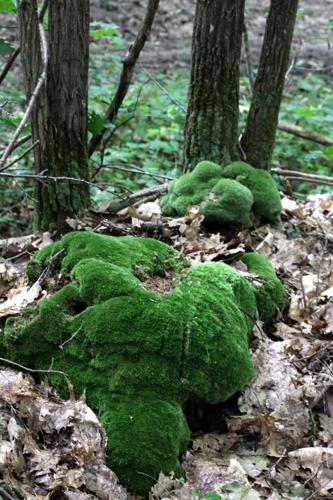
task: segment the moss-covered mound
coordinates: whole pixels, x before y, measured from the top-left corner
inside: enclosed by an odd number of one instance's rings
[[[161,207],[163,215],[172,216],[178,215],[182,216],[186,214],[189,206],[198,205],[207,222],[222,225],[228,225],[247,228],[257,225],[264,221],[275,223],[279,221],[281,206],[280,196],[273,180],[268,172],[254,168],[243,162],[235,162],[224,168],[211,162],[203,161],[197,165],[193,171],[182,176],[169,184],[169,193],[161,199]]]
[[[263,322],[270,322],[275,317],[277,312],[283,310],[287,304],[287,295],[285,287],[277,277],[273,267],[269,260],[263,255],[256,253],[247,253],[240,258],[246,265],[249,272],[259,278],[259,282],[254,285],[258,310],[260,318]]]
[[[7,357],[33,368],[62,370],[67,373],[78,394],[86,391],[87,401],[97,412],[108,433],[108,461],[125,485],[138,493],[146,493],[160,473],[174,471],[178,476],[182,472],[178,457],[186,449],[190,434],[183,412],[186,401],[215,403],[223,401],[242,388],[253,376],[253,367],[248,345],[248,336],[252,329],[256,315],[256,297],[260,307],[265,307],[264,298],[251,283],[228,265],[217,263],[199,264],[183,272],[184,264],[179,254],[168,246],[155,240],[129,237],[117,238],[85,232],[66,235],[62,240],[45,248],[34,257],[30,269],[32,275],[42,268],[50,273],[62,271],[68,278],[68,284],[40,303],[38,310],[27,310],[20,320],[8,319],[1,343]],[[177,286],[169,293],[158,295],[143,288],[140,278],[146,275],[160,275],[174,270],[178,280]],[[60,375],[52,375],[51,382],[64,391],[64,381]],[[271,282],[271,273],[266,274]]]

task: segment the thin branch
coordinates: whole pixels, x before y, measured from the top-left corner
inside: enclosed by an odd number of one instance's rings
[[[4,170],[9,168],[18,162],[27,155],[29,154],[29,152],[33,150],[40,142],[41,141],[37,140],[19,156],[11,161],[11,162],[5,165],[4,167],[0,168],[0,172],[2,172]]]
[[[11,178],[19,178],[35,180],[42,183],[45,183],[45,181],[51,181],[56,183],[59,182],[65,182],[63,181],[79,184],[85,184],[92,187],[95,187],[101,191],[106,191],[109,189],[104,189],[101,185],[88,181],[84,179],[80,179],[72,177],[62,176],[50,176],[45,174],[45,171],[38,174],[20,174],[16,173],[0,172],[0,177]],[[112,194],[117,197],[121,200],[125,200],[125,198],[118,193],[114,192]]]
[[[3,82],[10,70],[17,58],[20,53],[20,47],[18,47],[11,56],[6,63],[1,72],[0,77],[0,86],[2,82]]]
[[[108,165],[104,165],[100,168],[103,169],[110,169],[122,171],[124,172],[135,173],[159,179],[169,180],[173,180],[176,178],[169,176],[152,172],[148,172],[135,166],[133,167],[127,165],[115,164],[110,164]],[[100,171],[100,169],[97,170]]]
[[[284,121],[280,121],[278,125],[278,129],[293,135],[315,142],[324,146],[333,146],[333,138],[327,137],[315,132],[307,131],[300,127],[292,123]]]
[[[279,168],[271,168],[271,172],[285,177],[289,179],[296,180],[301,180],[314,183],[329,185],[333,185],[333,178],[331,177],[305,173],[291,170],[287,170]]]
[[[20,364],[14,362],[5,358],[0,357],[0,362],[2,362],[18,368],[27,372],[32,373],[37,373],[56,374],[61,375],[68,379],[68,377],[65,372],[64,372],[57,370],[44,370],[32,369],[24,366]]]
[[[172,103],[176,106],[181,113],[186,114],[186,110],[184,106],[183,106],[168,92],[166,88],[161,85],[159,81],[154,78],[147,70],[144,70],[144,71],[151,81],[161,90],[163,94],[167,96]]]
[[[112,123],[116,117],[126,95],[130,84],[131,83],[136,63],[150,33],[159,4],[159,0],[149,0],[144,20],[141,28],[135,40],[123,62],[123,67],[116,93],[105,115],[105,122]],[[94,135],[91,140],[89,146],[89,157],[98,148],[102,140],[105,128],[101,133]]]
[[[18,47],[11,56],[5,65],[1,72],[0,77],[0,85],[6,77],[11,68],[12,67],[21,51],[21,47]],[[42,22],[46,11],[48,6],[48,0],[45,0],[39,11],[39,21]]]
[[[120,201],[115,201],[109,204],[108,209],[111,213],[115,213],[125,208],[130,207],[135,205],[137,201],[143,198],[145,199],[156,199],[168,190],[168,184],[166,183],[150,188],[146,188],[131,195],[124,199]]]
[[[43,27],[42,19],[39,17],[38,27],[40,40],[42,60],[43,65],[41,74],[38,81],[36,86],[32,94],[26,111],[10,142],[6,148],[0,160],[0,170],[3,170],[8,167],[5,163],[12,151],[17,141],[19,136],[26,124],[29,118],[35,103],[40,91],[46,80],[47,72],[48,54],[47,49],[47,45],[44,28]],[[44,0],[43,7],[42,5],[41,12],[44,8],[45,4],[47,4],[47,0]]]

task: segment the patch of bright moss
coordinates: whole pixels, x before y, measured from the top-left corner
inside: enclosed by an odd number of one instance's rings
[[[278,310],[283,310],[287,304],[287,296],[285,287],[278,278],[270,261],[263,255],[256,253],[247,253],[240,258],[246,265],[249,272],[257,276],[263,283],[254,286],[255,290],[258,311],[261,320],[265,322],[269,322],[273,320]]]
[[[254,168],[243,162],[234,162],[223,169],[223,176],[235,180],[245,186],[251,191],[254,200],[253,211],[258,223],[265,221],[274,223],[278,223],[280,219],[281,208],[281,201],[279,193],[273,179],[267,170]]]
[[[45,369],[51,368],[65,371],[79,394],[86,390],[88,404],[97,412],[108,433],[108,462],[126,486],[140,494],[145,494],[154,483],[160,472],[182,474],[178,457],[185,450],[189,440],[189,431],[183,412],[186,401],[203,402],[212,404],[223,401],[242,388],[253,376],[253,365],[248,346],[248,336],[252,329],[256,314],[256,290],[247,280],[226,264],[216,263],[199,264],[184,272],[184,263],[177,252],[165,244],[153,240],[127,237],[115,238],[85,232],[66,235],[63,239],[38,253],[32,260],[40,266],[48,266],[53,255],[53,271],[67,273],[70,282],[52,296],[39,304],[38,312],[19,321],[9,320],[1,343],[10,358],[34,368]],[[176,270],[179,282],[172,291],[160,296],[144,289],[139,279],[143,274],[160,275],[165,271]],[[58,375],[49,377],[60,391],[64,391],[64,381]]]
[[[251,227],[264,221],[275,223],[279,221],[281,209],[280,196],[272,178],[268,172],[254,168],[244,162],[235,162],[224,168],[211,162],[204,161],[198,164],[193,171],[182,176],[178,179],[170,183],[168,195],[161,199],[161,207],[163,215],[172,216],[178,215],[182,216],[186,214],[189,206],[198,205],[207,222],[220,225],[230,225],[236,227]]]

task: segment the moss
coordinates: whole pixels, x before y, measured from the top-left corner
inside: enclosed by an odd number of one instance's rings
[[[186,448],[189,438],[189,432],[183,412],[184,405],[189,401],[214,404],[225,400],[244,386],[253,376],[253,365],[248,346],[248,337],[255,321],[257,289],[227,264],[215,263],[200,264],[186,270],[178,253],[166,245],[153,240],[127,237],[115,238],[88,233],[73,233],[38,253],[33,260],[43,267],[49,265],[51,256],[58,255],[53,262],[53,271],[67,273],[71,282],[40,304],[37,312],[20,323],[8,321],[2,344],[12,359],[40,369],[52,368],[65,371],[75,386],[78,395],[86,390],[88,404],[99,414],[108,434],[108,462],[126,486],[140,494],[146,493],[160,472],[182,474],[178,457]],[[145,272],[153,275],[162,274],[164,269],[177,271],[178,283],[172,291],[161,296],[145,290],[138,278]],[[60,376],[51,376],[51,381],[63,394],[65,386]],[[204,168],[199,174],[204,176]]]
[[[241,259],[246,265],[249,272],[251,272],[264,282],[254,286],[256,296],[257,306],[259,313],[260,319],[265,322],[271,322],[274,318],[278,310],[283,310],[287,304],[287,295],[285,286],[279,280],[270,261],[263,255],[256,253],[248,253],[241,257]]]
[[[182,176],[169,185],[169,193],[161,199],[162,214],[171,216],[178,215],[182,216],[186,214],[189,206],[198,205],[207,222],[219,225],[231,225],[237,227],[248,228],[266,221],[278,223],[281,210],[281,203],[279,194],[272,178],[268,172],[256,169],[243,162],[235,162],[222,169],[219,165],[209,162],[200,162],[193,171]]]
[[[251,210],[253,203],[253,197],[250,190],[236,181],[228,179],[220,179],[214,186],[201,203],[201,211],[207,221],[217,224],[240,226],[247,228],[253,225],[251,218]]]
[[[169,184],[169,194],[161,199],[161,207],[163,214],[171,216],[176,215],[186,215],[188,206],[199,205],[212,188],[221,177],[221,167],[212,162],[204,161],[199,163],[193,171],[182,176],[178,179]]]
[[[223,176],[229,178],[233,179],[245,186],[251,191],[254,200],[253,211],[258,223],[265,221],[268,221],[274,223],[278,223],[280,219],[281,207],[281,202],[279,193],[272,177],[267,171],[254,168],[243,162],[235,162],[227,166],[223,171]]]

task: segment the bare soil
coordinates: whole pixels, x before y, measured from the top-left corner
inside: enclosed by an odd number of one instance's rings
[[[161,70],[177,66],[188,66],[190,61],[191,41],[195,4],[194,0],[165,0],[161,2],[150,40],[141,56],[140,63],[145,67],[153,67]],[[333,18],[333,0],[302,0],[300,5],[301,9],[297,22],[294,39],[293,56],[297,54],[297,72],[312,70],[333,74],[333,34],[327,26],[328,19]],[[92,15],[95,20],[112,21],[119,25],[122,33],[129,43],[134,39],[144,15],[147,0],[125,0],[121,2],[105,0],[92,0]],[[265,28],[265,20],[264,9],[269,6],[269,0],[247,0],[246,9],[246,16],[252,55],[254,63],[258,61]]]

